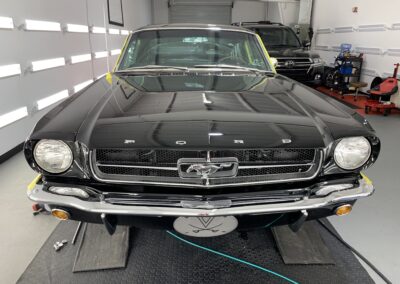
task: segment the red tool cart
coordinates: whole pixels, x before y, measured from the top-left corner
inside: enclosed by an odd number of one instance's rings
[[[377,84],[373,82],[371,88],[368,92],[370,96],[365,105],[365,113],[368,113],[373,107],[378,111],[382,110],[385,117],[390,113],[392,109],[396,108],[396,104],[391,101],[391,96],[398,93],[398,82],[397,77],[398,69],[400,64],[398,62],[395,66],[394,72],[392,77],[389,77]]]

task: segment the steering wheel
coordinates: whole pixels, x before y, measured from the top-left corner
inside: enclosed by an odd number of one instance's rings
[[[217,62],[221,64],[228,63],[244,64],[242,65],[246,66],[249,64],[243,58],[237,57],[228,56],[226,57],[222,58]]]

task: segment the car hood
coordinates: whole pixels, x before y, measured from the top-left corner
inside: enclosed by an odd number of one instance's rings
[[[279,58],[282,57],[289,57],[308,58],[315,58],[320,56],[317,53],[311,52],[307,50],[300,48],[286,48],[282,47],[284,48],[268,48],[268,52],[271,57]]]
[[[197,74],[119,76],[115,75],[107,81],[104,77],[61,104],[45,116],[38,124],[32,135],[35,139],[52,139],[75,140],[86,145],[91,149],[98,148],[177,148],[181,149],[234,148],[266,148],[270,147],[323,148],[339,137],[361,134],[366,135],[368,131],[354,111],[335,101],[283,76],[278,75],[271,77],[255,75],[213,75]]]

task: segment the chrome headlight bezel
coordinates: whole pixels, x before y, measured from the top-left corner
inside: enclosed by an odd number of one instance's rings
[[[57,186],[51,186],[47,189],[51,192],[55,194],[67,196],[71,196],[78,197],[82,199],[88,199],[90,195],[84,189],[77,187]]]
[[[367,163],[371,156],[372,152],[372,147],[370,141],[366,138],[362,136],[352,137],[343,138],[336,144],[333,155],[334,160],[336,165],[340,168],[344,170],[349,171],[358,169],[362,167]],[[353,161],[347,161],[347,165],[343,157],[343,152],[347,152],[344,154],[348,156],[353,154]]]
[[[71,168],[74,158],[73,153],[71,149],[68,144],[60,140],[42,139],[37,142],[33,150],[33,157],[35,162],[40,169],[46,172],[53,174],[60,174],[65,172]]]

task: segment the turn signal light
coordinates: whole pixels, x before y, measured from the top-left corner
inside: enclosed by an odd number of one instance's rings
[[[352,209],[352,205],[348,204],[344,204],[346,205],[342,205],[336,208],[335,213],[337,216],[341,216],[346,215],[350,213]]]
[[[51,214],[55,217],[61,220],[68,220],[70,218],[70,214],[66,211],[61,209],[52,209]]]

